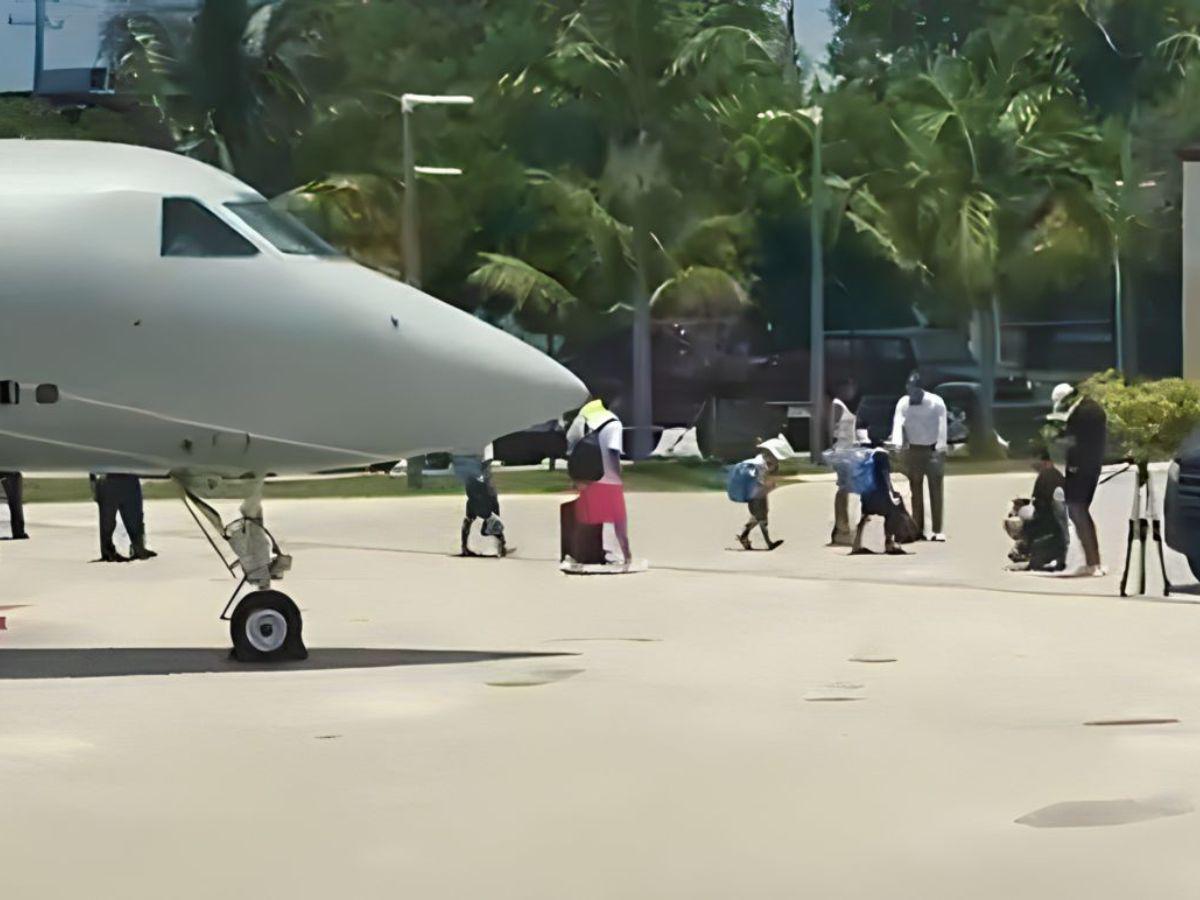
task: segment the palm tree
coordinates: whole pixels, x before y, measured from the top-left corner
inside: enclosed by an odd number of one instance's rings
[[[695,4],[682,0],[584,0],[566,17],[544,68],[522,72],[511,83],[544,93],[552,103],[584,102],[606,147],[602,169],[596,177],[597,199],[614,218],[629,225],[632,266],[633,370],[632,424],[634,428],[633,456],[640,457],[649,453],[653,415],[651,404],[651,298],[658,284],[653,271],[662,262],[657,248],[668,242],[667,235],[688,221],[688,189],[720,166],[719,152],[725,145],[714,110],[722,100],[753,89],[755,80],[780,81],[776,53],[756,26],[767,21],[762,5],[745,0],[711,4],[698,18]]]
[[[975,321],[981,374],[980,418],[976,448],[995,453],[994,407],[999,305],[1006,275],[1035,256],[1082,243],[1099,259],[1111,259],[1114,204],[1111,195],[1115,165],[1066,80],[1054,78],[1056,63],[1044,70],[1045,57],[1005,57],[982,35],[962,57],[939,53],[927,68],[907,73],[893,82],[886,105],[900,146],[884,150],[900,163],[886,163],[861,181],[849,198],[847,214],[855,226],[898,264],[926,275],[944,296],[966,307]]]
[[[141,97],[144,103],[155,110],[178,152],[194,156],[233,172],[271,194],[290,187],[290,152],[296,135],[310,115],[310,97],[299,74],[306,57],[318,54],[320,23],[327,12],[307,0],[256,0],[206,0],[184,29],[148,13],[118,17],[108,26],[109,42],[119,49],[118,87]]]

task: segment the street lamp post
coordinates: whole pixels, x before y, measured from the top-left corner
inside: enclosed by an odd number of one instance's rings
[[[400,97],[403,128],[403,152],[404,192],[402,218],[402,253],[405,282],[417,289],[421,284],[421,263],[419,233],[419,212],[417,188],[417,175],[461,175],[461,169],[418,166],[415,161],[412,116],[416,108],[427,105],[472,105],[475,98],[463,95],[430,95],[405,93]],[[419,489],[423,484],[424,456],[410,458],[407,462],[407,480],[410,487]]]
[[[805,112],[811,122],[812,154],[812,181],[810,207],[811,219],[810,266],[811,270],[810,293],[810,458],[815,465],[820,463],[825,441],[825,321],[823,236],[824,198],[824,184],[822,150],[822,110],[817,106]]]

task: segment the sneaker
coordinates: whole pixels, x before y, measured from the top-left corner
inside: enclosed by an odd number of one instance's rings
[[[740,535],[736,538],[744,550],[749,551],[753,549],[749,537],[745,535]]]
[[[1070,578],[1076,578],[1095,577],[1105,573],[1102,566],[1094,566],[1082,565],[1073,570],[1064,573],[1059,577]]]
[[[935,532],[930,538],[930,542],[940,543],[944,543],[947,539],[945,534],[940,532]]]

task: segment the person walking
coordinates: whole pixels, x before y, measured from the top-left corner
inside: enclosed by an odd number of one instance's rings
[[[470,532],[476,519],[481,520],[480,534],[485,537],[494,537],[497,542],[499,557],[504,558],[509,551],[506,541],[503,522],[500,518],[500,506],[497,491],[491,478],[492,449],[490,444],[481,455],[454,455],[452,462],[454,471],[463,482],[466,494],[466,507],[461,530],[461,556],[474,557],[481,555],[470,550],[469,545]]]
[[[932,530],[928,539],[938,543],[946,540],[943,528],[944,496],[943,487],[945,454],[948,448],[948,416],[946,404],[941,397],[924,389],[920,374],[914,371],[906,382],[906,394],[896,405],[890,444],[903,451],[903,463],[912,491],[912,516],[920,533],[918,540],[925,540],[924,485],[928,480]]]
[[[585,440],[597,444],[602,463],[602,471],[598,480],[578,483],[579,496],[576,509],[577,521],[585,525],[612,524],[626,567],[632,563],[626,507],[621,470],[621,459],[623,451],[623,425],[620,418],[607,407],[612,400],[609,391],[598,391],[592,400],[581,409],[567,431],[568,453],[568,468],[571,468],[571,457]]]
[[[857,444],[857,420],[849,405],[857,394],[857,387],[854,379],[846,378],[835,385],[829,416],[831,449],[835,452],[852,450]],[[830,542],[830,546],[849,546],[854,542],[849,519],[849,492],[840,483],[835,494],[834,509],[835,520]]]
[[[0,472],[0,485],[3,489],[8,507],[12,540],[26,540],[29,536],[26,531],[23,509],[23,475],[19,471]]]
[[[735,465],[730,477],[729,493],[731,498],[747,504],[751,516],[736,539],[743,549],[749,551],[753,549],[750,536],[755,527],[760,530],[768,551],[774,551],[784,544],[783,540],[772,540],[769,531],[769,495],[776,487],[774,477],[778,471],[779,465],[789,454],[782,439],[776,438],[758,445],[759,455]]]
[[[156,557],[157,553],[146,548],[145,540],[145,522],[143,496],[140,480],[137,476],[125,474],[100,474],[91,476],[93,495],[99,509],[100,562],[127,562],[131,560],[147,560]],[[130,557],[125,557],[116,551],[114,540],[116,522],[118,514],[130,539]]]
[[[1107,441],[1107,417],[1103,408],[1095,399],[1083,395],[1073,386],[1064,383],[1057,386],[1051,394],[1055,412],[1065,420],[1064,435],[1067,441],[1065,486],[1064,490],[1068,515],[1082,546],[1085,557],[1084,565],[1068,573],[1068,577],[1102,576],[1108,574],[1102,565],[1097,532],[1090,510],[1100,478]]]

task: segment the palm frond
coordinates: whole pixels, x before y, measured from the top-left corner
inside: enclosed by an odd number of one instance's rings
[[[541,313],[559,310],[577,302],[577,298],[556,279],[518,258],[494,253],[481,253],[482,264],[468,276],[468,283],[481,287],[490,294],[506,297],[513,302],[515,309],[535,311]]]
[[[750,303],[748,295],[733,277],[721,269],[703,266],[692,266],[681,270],[661,284],[650,297],[650,307],[657,317],[675,316],[715,318],[739,312]]]

